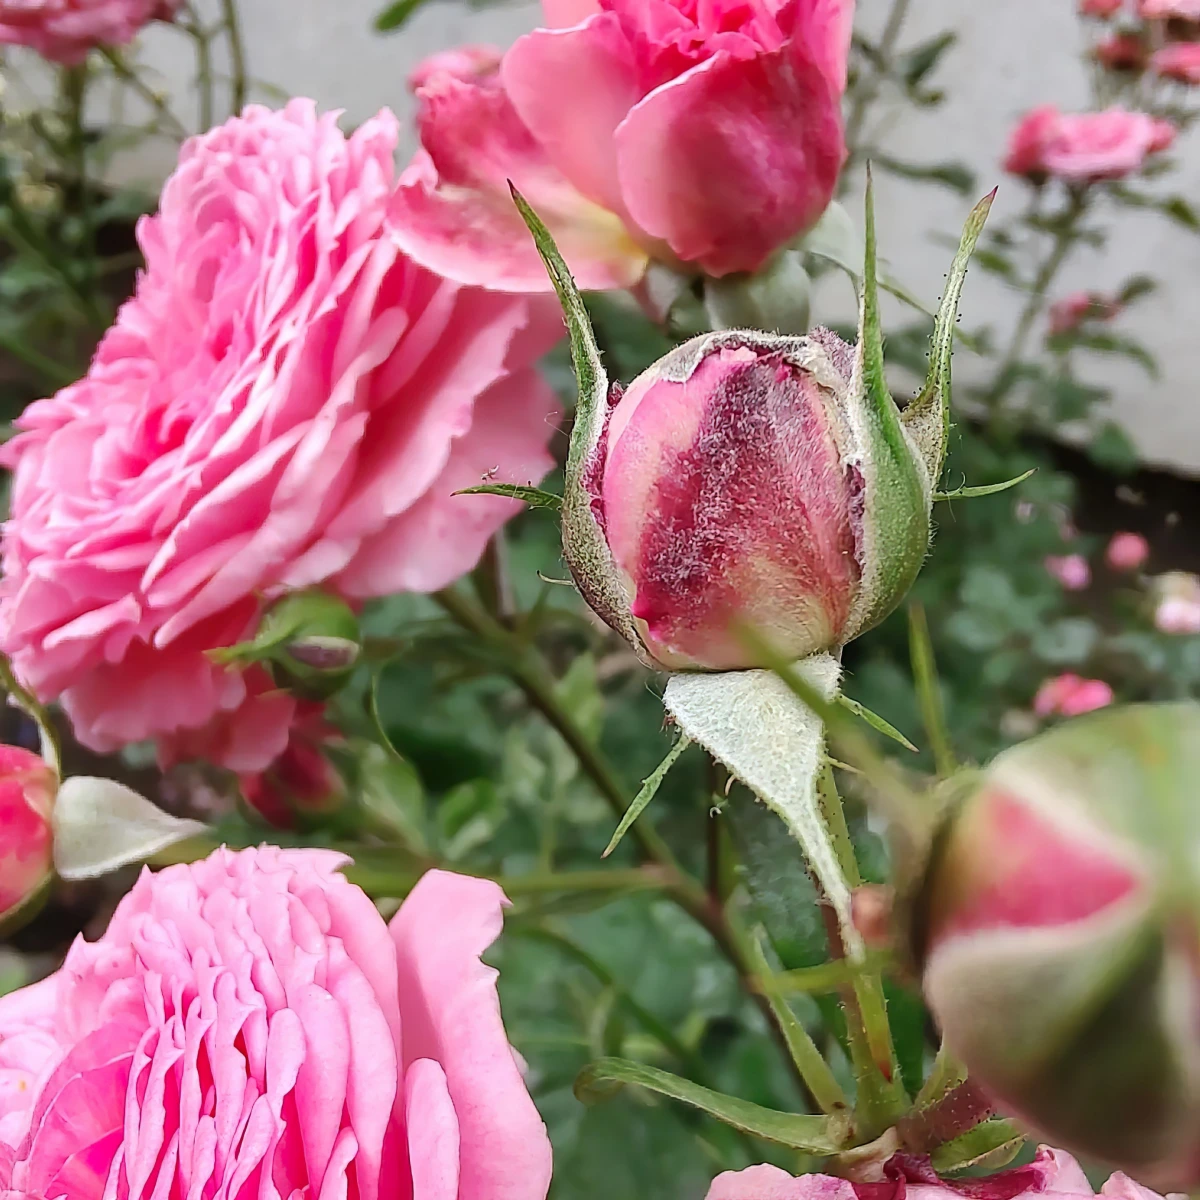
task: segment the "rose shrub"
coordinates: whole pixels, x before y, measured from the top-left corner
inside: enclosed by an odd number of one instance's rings
[[[95,944],[77,940],[58,974],[0,999],[0,1185],[46,1197],[131,1200],[169,1195],[234,1196],[543,1200],[550,1179],[550,1146],[502,1026],[493,970],[478,960],[499,932],[504,895],[494,883],[433,870],[420,881],[388,927],[363,893],[336,872],[344,858],[327,851],[283,851],[270,847],[233,853],[222,849],[201,862],[144,875],[118,906],[106,932]]]
[[[386,110],[346,137],[310,101],[296,100],[279,112],[257,107],[186,144],[155,215],[138,226],[147,266],[83,379],[25,411],[2,459],[14,471],[11,517],[4,534],[0,642],[24,682],[43,699],[59,698],[83,744],[102,751],[156,737],[163,759],[203,755],[236,771],[258,771],[283,750],[295,704],[257,667],[243,673],[212,662],[205,652],[245,640],[271,597],[320,584],[350,599],[441,588],[475,565],[489,537],[518,506],[501,497],[452,497],[491,471],[499,480],[534,483],[547,471],[556,400],[532,364],[563,330],[558,312],[542,301],[467,290],[408,262],[385,231],[398,127]]]

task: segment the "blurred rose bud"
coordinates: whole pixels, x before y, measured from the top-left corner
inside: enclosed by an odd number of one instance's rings
[[[1195,794],[1200,765],[1200,704],[1184,703],[1113,708],[1078,719],[999,755],[952,811],[937,840],[913,907],[912,939],[926,997],[950,1048],[997,1105],[1066,1148],[1118,1166],[1149,1186],[1190,1188],[1200,1183],[1200,914],[1200,813]]]
[[[343,686],[361,655],[361,633],[357,617],[345,602],[325,592],[311,591],[291,594],[272,607],[264,616],[253,644],[262,651],[260,660],[266,662],[276,683],[300,695],[315,699],[326,698]]]
[[[246,802],[271,824],[283,829],[319,824],[342,807],[347,795],[344,781],[326,754],[326,748],[340,737],[340,732],[324,720],[319,707],[314,705],[293,724],[285,751],[264,771],[239,776],[240,789]]]
[[[1200,43],[1192,42],[1177,42],[1162,47],[1153,54],[1150,64],[1151,68],[1159,76],[1190,85],[1200,85]]]
[[[1034,701],[1034,712],[1041,717],[1060,715],[1068,717],[1080,715],[1110,705],[1114,699],[1114,694],[1110,685],[1101,680],[1085,679],[1076,674],[1067,673],[1047,680],[1040,686]]]
[[[925,558],[930,534],[930,482],[920,455],[894,414],[895,442],[881,447],[864,397],[851,385],[855,350],[825,329],[805,338],[730,331],[696,338],[665,356],[612,400],[591,466],[582,473],[584,522],[596,521],[607,543],[614,577],[598,576],[590,534],[564,522],[564,551],[580,588],[605,619],[627,635],[649,663],[668,669],[735,670],[759,665],[743,644],[739,626],[753,625],[792,659],[836,648],[884,618],[907,590]],[[883,471],[891,481],[886,530],[867,519],[865,497]]]
[[[16,746],[0,745],[0,928],[21,922],[35,912],[44,898],[53,875],[53,839],[51,815],[58,784],[57,775],[39,755]]]
[[[1097,17],[1103,19],[1109,18],[1117,14],[1125,4],[1127,0],[1080,0],[1079,7],[1079,15]]]
[[[1114,534],[1105,552],[1105,561],[1111,570],[1123,572],[1138,571],[1146,562],[1150,553],[1149,544],[1145,537],[1137,533],[1125,531]]]
[[[1159,632],[1175,635],[1188,635],[1200,633],[1200,577],[1187,572],[1176,571],[1166,573],[1155,578],[1152,589],[1154,600],[1154,623]]]
[[[1142,39],[1134,33],[1117,33],[1102,39],[1094,48],[1092,52],[1094,59],[1103,66],[1111,70],[1124,71],[1140,71],[1145,68],[1148,58],[1148,50]]]
[[[1091,580],[1091,570],[1086,558],[1078,554],[1062,556],[1047,556],[1044,560],[1044,565],[1048,573],[1054,578],[1067,590],[1075,591],[1087,588]]]

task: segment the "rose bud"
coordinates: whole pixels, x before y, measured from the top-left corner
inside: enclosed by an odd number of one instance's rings
[[[1200,827],[1194,784],[1200,764],[1200,704],[1184,703],[1109,708],[1077,719],[1002,753],[962,794],[941,829],[911,907],[911,941],[925,996],[949,1047],[996,1105],[1072,1151],[1112,1163],[1152,1188],[1191,1188],[1200,1183],[1200,911]]]
[[[36,754],[16,746],[0,745],[0,927],[6,932],[34,915],[47,894],[53,875],[53,838],[51,815],[59,780],[50,766]]]
[[[735,330],[702,335],[671,351],[622,392],[608,385],[581,300],[544,227],[521,199],[517,199],[555,281],[571,332],[580,391],[563,496],[563,555],[584,598],[651,665],[666,669],[736,670],[765,665],[745,643],[748,626],[793,659],[837,649],[887,616],[911,586],[929,549],[932,499],[943,465],[948,420],[950,348],[967,261],[990,207],[990,196],[973,211],[951,271],[933,337],[929,377],[921,394],[900,414],[886,387],[878,305],[873,216],[869,194],[858,344],[852,347],[827,329],[796,337]]]
[[[325,592],[314,590],[289,594],[266,612],[252,641],[214,652],[212,656],[217,661],[246,665],[255,661],[266,665],[277,685],[305,698],[317,700],[328,698],[347,682],[361,655],[361,631],[357,617],[344,601]]]
[[[340,736],[339,731],[323,719],[321,709],[313,704],[311,711],[303,712],[293,726],[284,752],[264,771],[240,775],[238,782],[245,802],[274,827],[286,829],[321,824],[343,807],[347,796],[346,784],[323,749]]]

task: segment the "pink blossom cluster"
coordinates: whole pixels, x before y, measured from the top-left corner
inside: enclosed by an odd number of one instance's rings
[[[28,46],[48,60],[67,66],[80,65],[92,48],[99,46],[122,46],[128,44],[145,25],[156,19],[171,20],[181,0],[0,0],[0,44]]]
[[[1143,169],[1149,158],[1170,148],[1176,137],[1176,128],[1164,119],[1115,107],[1096,113],[1064,114],[1054,105],[1045,105],[1028,112],[1010,136],[1005,166],[1009,172],[1037,182],[1052,178],[1078,183],[1118,180]]]
[[[1046,680],[1039,689],[1033,703],[1033,711],[1040,717],[1061,716],[1077,716],[1112,704],[1115,697],[1110,685],[1100,680],[1083,678],[1073,673],[1066,673]]]

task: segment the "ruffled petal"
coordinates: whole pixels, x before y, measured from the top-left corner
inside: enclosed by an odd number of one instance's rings
[[[418,262],[449,279],[505,291],[550,291],[550,281],[509,192],[510,180],[546,223],[582,288],[617,289],[635,285],[647,267],[647,254],[632,240],[618,216],[584,197],[551,161],[546,152],[521,121],[504,91],[493,82],[480,86],[442,74],[421,90],[420,134],[423,147],[403,174],[389,213],[391,233],[403,250]]]
[[[816,62],[794,45],[743,60],[721,53],[651,93],[633,109],[616,134],[621,189],[633,220],[652,237],[663,239],[682,260],[699,263],[711,276],[757,269],[775,251],[814,224],[832,198],[845,153],[838,99]]]

